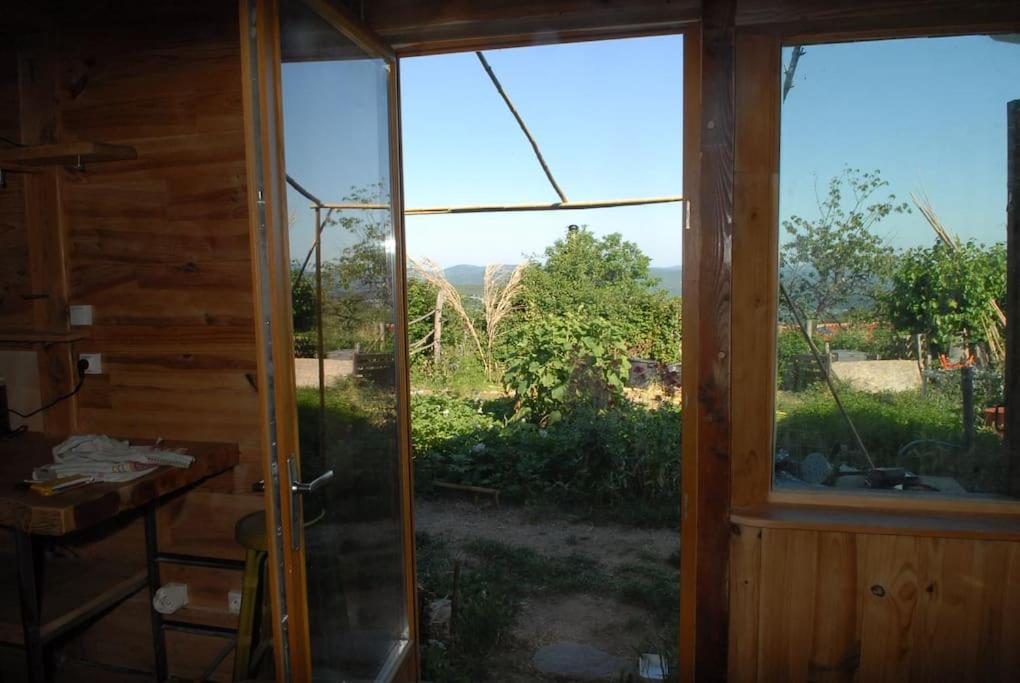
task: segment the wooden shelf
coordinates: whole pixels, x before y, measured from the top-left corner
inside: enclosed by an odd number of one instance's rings
[[[44,641],[49,641],[70,629],[102,613],[147,586],[146,572],[137,565],[127,565],[110,561],[84,561],[64,559],[55,559],[47,562],[43,590],[41,636]],[[14,556],[2,554],[0,561],[0,642],[18,645],[23,645],[23,634],[15,569],[17,565]]]
[[[86,339],[88,335],[82,331],[54,331],[32,330],[6,330],[0,329],[0,345],[10,345],[29,346],[39,344],[45,345],[76,342]]]
[[[961,514],[839,507],[766,503],[761,505],[733,509],[729,520],[734,524],[758,528],[828,531],[869,534],[882,534],[955,538],[974,538],[990,540],[1020,541],[1020,516],[1005,514]]]
[[[92,142],[74,142],[57,144],[28,146],[0,150],[0,168],[16,171],[32,167],[61,166],[72,166],[78,163],[91,163],[133,159],[137,158],[136,150],[132,146]]]

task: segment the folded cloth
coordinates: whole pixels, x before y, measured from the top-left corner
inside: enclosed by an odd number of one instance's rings
[[[32,478],[37,481],[45,481],[79,474],[92,476],[96,481],[113,482],[126,482],[142,476],[156,469],[167,456],[177,460],[191,460],[190,456],[182,456],[175,451],[163,450],[150,446],[138,446],[103,435],[76,435],[53,447],[54,463],[35,468]]]

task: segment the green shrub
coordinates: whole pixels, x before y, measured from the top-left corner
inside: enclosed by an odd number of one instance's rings
[[[988,246],[969,241],[950,247],[938,241],[930,248],[916,247],[898,256],[890,293],[882,301],[884,312],[896,327],[914,333],[923,333],[933,351],[945,351],[953,341],[966,333],[970,342],[985,341],[986,326],[990,319],[989,302],[993,300],[1004,306],[1006,291],[1006,247],[1002,242]]]
[[[844,386],[840,396],[871,457],[878,467],[903,466],[919,474],[952,476],[970,491],[997,491],[1003,488],[1004,464],[1000,438],[987,428],[977,430],[974,450],[969,454],[962,448],[963,440],[962,417],[959,399],[954,401],[950,395],[931,391],[926,398],[915,392],[873,394],[847,390]],[[776,431],[776,447],[801,458],[812,452],[823,452],[835,465],[844,464],[862,468],[865,464],[846,423],[826,386],[817,386],[795,395],[780,395]],[[899,455],[902,448],[913,443],[917,445]]]
[[[411,433],[415,456],[423,455],[442,450],[447,452],[458,447],[463,438],[486,432],[498,424],[494,418],[480,410],[480,404],[443,395],[414,395],[411,402],[412,410]]]
[[[318,341],[316,332],[311,331],[309,332],[294,332],[294,352],[295,358],[318,358]]]
[[[503,380],[508,390],[514,393],[518,401],[518,417],[545,424],[561,419],[565,410],[584,405],[602,408],[620,401],[630,365],[628,360],[625,333],[606,319],[586,314],[583,308],[577,312],[556,316],[544,316],[532,319],[517,327],[513,332],[512,354],[506,366]]]
[[[507,418],[508,408],[504,400],[479,404],[447,397],[417,396],[412,399],[412,430],[415,446],[416,483],[424,489],[434,480],[498,488],[506,499],[521,501],[550,501],[599,510],[617,519],[623,516],[636,523],[671,524],[678,519],[679,502],[681,422],[679,409],[669,405],[652,410],[626,401],[603,409],[583,405],[565,413],[560,421],[547,427]]]
[[[786,389],[793,389],[796,383],[796,365],[798,356],[810,354],[810,348],[800,329],[796,327],[788,327],[779,330],[777,340],[777,382],[780,387]]]
[[[911,347],[911,338],[909,334],[899,332],[887,326],[879,325],[857,325],[850,327],[839,327],[826,340],[832,349],[840,349],[860,351],[878,359],[905,359],[916,358],[916,354]],[[817,340],[819,347],[823,345],[823,340]]]

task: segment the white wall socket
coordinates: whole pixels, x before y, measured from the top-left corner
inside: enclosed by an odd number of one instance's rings
[[[102,374],[102,355],[99,353],[79,353],[79,359],[88,361],[89,365],[84,374],[94,375],[92,374]]]
[[[230,614],[239,614],[241,607],[241,591],[229,591],[228,596],[228,610]]]
[[[75,326],[89,326],[93,325],[93,307],[90,305],[70,305],[69,310],[70,325]]]

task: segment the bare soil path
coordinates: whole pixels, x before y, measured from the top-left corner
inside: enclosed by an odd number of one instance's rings
[[[678,531],[629,527],[615,524],[598,525],[544,510],[505,506],[501,508],[480,506],[468,501],[419,498],[416,502],[416,531],[443,537],[456,549],[468,542],[479,539],[528,548],[549,558],[582,554],[600,562],[610,573],[624,566],[678,567],[680,538]],[[531,664],[534,653],[541,647],[563,641],[589,644],[611,655],[628,658],[636,663],[639,654],[662,640],[662,627],[646,608],[622,602],[614,595],[571,594],[554,596],[525,596],[513,633],[512,644],[492,662],[490,680],[517,683],[551,680],[535,671]]]

